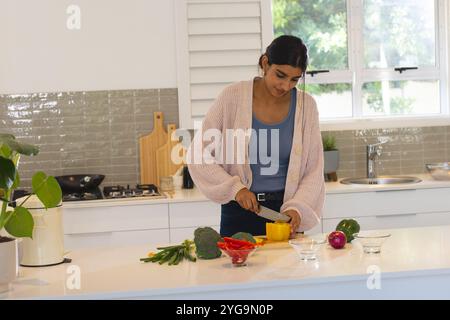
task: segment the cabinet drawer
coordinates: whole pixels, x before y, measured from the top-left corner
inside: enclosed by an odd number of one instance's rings
[[[169,242],[169,229],[163,230],[148,230],[132,231],[112,232],[94,233],[72,234],[64,236],[65,250],[72,250],[90,247],[114,247],[149,244],[149,245],[164,244]]]
[[[168,204],[156,204],[154,205],[118,206],[110,207],[84,208],[64,208],[64,234],[90,233],[137,230],[160,229],[168,229],[169,225],[168,214]]]
[[[313,235],[318,234],[323,232],[322,229],[322,224],[320,223],[319,222],[316,226],[311,229],[307,231],[305,231],[305,234],[308,235]]]
[[[435,189],[422,189],[400,190],[341,194],[330,194],[326,196],[323,216],[325,219],[330,218],[342,218],[350,216],[359,217],[416,213],[437,212],[450,212],[450,201],[446,200],[450,197],[450,188],[437,188]]]
[[[170,242],[173,243],[180,243],[185,240],[188,239],[193,240],[194,238],[194,232],[197,228],[198,227],[193,227],[191,228],[182,228],[170,229]],[[220,227],[218,226],[210,226],[218,232],[220,231]]]
[[[221,206],[219,204],[212,202],[189,202],[187,203],[179,203],[169,204],[170,228],[179,228],[192,227],[216,225],[220,225]]]
[[[450,212],[439,212],[435,213],[408,214],[394,215],[389,215],[391,216],[384,215],[368,217],[359,217],[355,218],[361,226],[361,230],[388,229],[423,227],[445,225],[450,225]],[[336,219],[323,219],[323,231],[327,233],[336,229],[337,224],[343,219],[340,218]]]

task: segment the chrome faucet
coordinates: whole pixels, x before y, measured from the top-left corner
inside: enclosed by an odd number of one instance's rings
[[[376,178],[375,167],[375,161],[376,157],[381,155],[382,153],[382,145],[388,142],[388,139],[383,141],[375,144],[371,144],[367,145],[367,178],[371,179]]]

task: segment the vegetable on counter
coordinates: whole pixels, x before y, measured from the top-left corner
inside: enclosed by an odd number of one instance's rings
[[[255,243],[249,241],[236,239],[231,237],[224,237],[222,241],[217,242],[216,246],[222,249],[240,250],[247,249],[253,249],[257,246],[256,245]]]
[[[146,263],[149,262],[155,263],[157,262],[161,265],[167,262],[169,266],[172,265],[177,265],[184,259],[194,262],[196,261],[196,258],[191,255],[191,251],[193,248],[193,241],[186,240],[180,245],[156,248],[161,251],[157,253],[149,253],[147,258],[142,258],[139,260]]]
[[[344,248],[347,242],[346,236],[344,232],[340,231],[333,231],[335,232],[331,232],[328,236],[328,243],[335,249],[340,249]]]
[[[289,223],[281,222],[276,222],[274,223],[266,223],[266,234],[267,240],[272,241],[284,241],[288,240],[291,232],[291,228]]]
[[[199,259],[215,259],[220,257],[222,253],[217,246],[217,242],[222,240],[221,236],[213,229],[209,227],[205,227],[201,228],[197,228],[194,233],[194,241],[196,248],[196,254]]]
[[[231,236],[231,238],[248,241],[253,243],[256,244],[256,241],[252,234],[245,232],[239,232],[235,234]]]
[[[360,231],[360,226],[356,220],[352,219],[344,219],[338,224],[335,230],[337,231],[341,231],[346,234],[347,242],[349,243],[355,238],[352,236]]]
[[[267,239],[265,238],[257,237],[255,238],[256,244],[256,246],[264,246],[266,242]]]
[[[217,246],[227,254],[232,260],[232,264],[236,265],[240,265],[244,264],[251,252],[258,246],[254,243],[249,241],[237,239],[230,237],[224,237],[222,241],[217,242]]]

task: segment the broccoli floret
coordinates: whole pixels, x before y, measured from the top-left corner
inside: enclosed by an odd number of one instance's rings
[[[248,241],[252,243],[256,244],[256,240],[254,238],[250,233],[242,232],[238,232],[232,236],[232,238],[242,240]]]
[[[222,253],[217,246],[217,242],[222,240],[221,236],[213,229],[209,227],[204,227],[202,228],[197,228],[194,233],[194,241],[196,248],[196,254],[198,258],[203,259],[212,259],[219,258]]]

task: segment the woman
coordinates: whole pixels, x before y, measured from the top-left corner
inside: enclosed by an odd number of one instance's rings
[[[230,236],[237,232],[248,232],[254,235],[264,235],[267,220],[255,214],[260,211],[260,204],[290,216],[291,235],[311,229],[320,221],[324,198],[323,153],[317,108],[314,99],[309,95],[296,89],[299,80],[304,79],[307,66],[307,49],[300,38],[292,36],[280,36],[273,41],[258,62],[265,76],[233,84],[223,90],[208,112],[203,122],[201,131],[197,133],[189,151],[189,171],[197,187],[211,200],[222,204],[220,232],[222,236]],[[236,149],[242,148],[244,155],[240,155]]]

